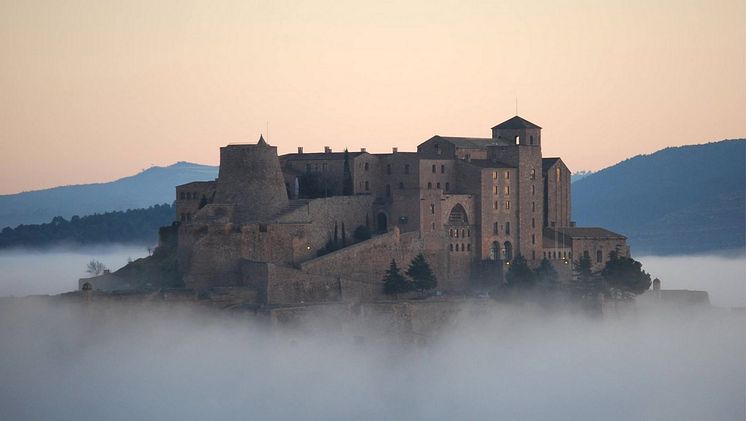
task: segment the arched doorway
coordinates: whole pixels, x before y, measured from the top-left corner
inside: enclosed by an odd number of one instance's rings
[[[381,212],[377,214],[376,220],[376,224],[377,232],[380,233],[386,233],[388,230],[387,221],[387,217],[385,213]]]
[[[499,242],[495,241],[494,241],[491,246],[490,253],[490,260],[496,260],[500,259],[500,246]]]
[[[505,260],[510,261],[514,260],[513,259],[513,253],[512,246],[511,242],[507,241],[504,244],[504,256]]]

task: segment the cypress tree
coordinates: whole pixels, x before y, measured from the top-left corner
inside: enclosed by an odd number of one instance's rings
[[[391,295],[397,295],[411,290],[411,284],[401,273],[393,258],[383,280],[384,284],[384,293]]]

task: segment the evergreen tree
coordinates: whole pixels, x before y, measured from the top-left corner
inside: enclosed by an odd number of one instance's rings
[[[427,290],[433,289],[437,287],[437,280],[429,265],[422,254],[420,253],[412,260],[406,273],[413,281],[414,285],[414,288],[422,293]]]
[[[509,288],[517,290],[528,290],[534,287],[535,281],[535,274],[529,267],[525,258],[521,255],[517,255],[510,265],[510,267],[505,276],[507,285]]]
[[[586,256],[582,256],[574,265],[574,277],[572,285],[574,295],[581,299],[595,299],[603,290],[602,279],[591,271],[592,264],[590,258]]]
[[[353,182],[350,167],[349,157],[349,153],[347,149],[345,149],[344,152],[343,180],[343,190],[342,194],[346,196],[353,194]]]
[[[535,272],[538,286],[545,292],[552,292],[556,290],[559,282],[559,275],[549,260],[544,258]]]
[[[630,300],[635,296],[647,291],[651,285],[651,276],[642,270],[640,262],[628,257],[620,257],[616,252],[612,251],[601,274],[609,289],[610,296],[615,299]]]
[[[401,273],[394,259],[393,258],[383,280],[384,284],[384,293],[391,295],[397,295],[401,293],[407,292],[412,289],[412,283],[405,278]]]

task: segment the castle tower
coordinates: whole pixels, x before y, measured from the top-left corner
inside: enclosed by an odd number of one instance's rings
[[[214,202],[218,204],[237,204],[236,217],[238,223],[255,222],[266,222],[282,210],[287,207],[289,202],[276,147],[271,146],[261,137],[256,145],[245,144],[220,147],[220,161],[219,174],[216,183],[216,193]]]
[[[494,143],[488,147],[488,157],[493,160],[505,163],[515,167],[518,173],[517,190],[510,200],[514,202],[519,225],[515,231],[514,255],[520,254],[533,265],[537,265],[542,258],[543,248],[542,244],[544,215],[544,185],[542,173],[541,127],[518,116],[516,116],[497,125],[492,128],[492,138]]]

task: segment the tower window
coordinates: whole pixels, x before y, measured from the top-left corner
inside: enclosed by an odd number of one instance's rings
[[[532,211],[535,211],[535,202],[532,202]]]
[[[498,234],[498,224],[496,221],[493,225],[493,234]]]
[[[510,222],[506,222],[505,225],[505,234],[508,235],[510,234]]]
[[[435,212],[435,208],[434,204],[431,204],[430,206],[431,214],[433,214],[434,216]]]
[[[506,195],[509,195],[510,193],[510,187],[511,186],[507,185],[504,187],[504,191]]]
[[[441,183],[439,182],[436,183],[436,188],[439,189],[441,188]]]
[[[493,186],[493,191],[496,196],[498,193],[498,188],[497,186]]]
[[[498,201],[495,201],[493,204],[493,209],[498,209]]]
[[[510,201],[506,201],[505,204],[505,209],[508,210],[510,209]]]
[[[520,136],[515,136],[515,144],[518,145],[520,144]]]
[[[505,179],[508,179],[509,181],[510,177],[510,171],[505,171]]]
[[[497,179],[497,171],[493,171],[492,174],[492,179],[495,180]]]
[[[391,173],[391,164],[387,164],[386,169],[387,174],[390,175]]]
[[[369,170],[369,164],[370,163],[366,162],[364,164],[364,170],[367,171]]]
[[[532,228],[535,228],[535,218],[532,218],[531,220],[531,224]]]
[[[534,195],[535,195],[535,185],[532,185],[531,188],[531,194]]]
[[[404,172],[405,174],[409,174],[410,167],[409,164],[405,164],[404,168]]]
[[[365,183],[364,187],[365,191],[369,191],[369,181],[365,181]]]
[[[436,173],[437,172],[436,170],[436,166],[434,163],[432,166],[432,173]]]
[[[529,139],[530,143],[530,145],[533,145],[534,143],[534,139],[532,134]]]
[[[531,180],[535,180],[536,176],[536,171],[535,169],[531,169],[530,174],[530,178]]]
[[[445,185],[445,190],[448,191],[450,190],[449,182],[446,182]]]
[[[535,244],[535,234],[532,234],[531,237],[532,244]]]
[[[445,173],[445,165],[441,165],[441,173]]]
[[[428,189],[432,189],[432,182],[428,182],[427,187]]]
[[[434,149],[436,154],[439,155],[441,154],[440,146],[439,144],[435,144]]]

